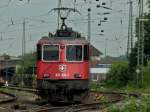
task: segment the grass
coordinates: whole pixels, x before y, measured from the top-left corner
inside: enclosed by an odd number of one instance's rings
[[[7,88],[1,88],[0,86],[0,91],[11,93],[13,92],[13,91]]]
[[[108,109],[107,107],[107,112],[150,112],[150,101],[149,97],[150,95],[145,95],[139,98],[129,97],[125,97],[125,99],[119,104],[112,104]],[[150,85],[147,85],[147,87],[142,87],[142,88],[131,85],[125,86],[127,87],[117,88],[112,86],[110,87],[109,85],[109,87],[104,84],[106,83],[90,83],[90,86],[91,90],[100,91],[111,91],[126,92],[144,93],[146,93],[150,94]]]
[[[14,94],[16,95],[19,94],[26,96],[33,96],[33,93],[22,91],[14,90],[7,88],[0,88],[0,92],[1,91]]]
[[[114,86],[108,86],[104,83],[90,83],[90,89],[96,91],[111,91],[126,92],[130,92],[145,93],[150,93],[150,85],[149,85],[146,87],[141,87],[141,88],[136,86],[130,85],[124,87],[118,88]]]
[[[148,97],[143,97],[139,99],[135,98],[131,97],[133,98],[126,98],[124,101],[119,104],[114,105],[110,106],[107,110],[109,112],[150,112],[150,99],[149,101]]]

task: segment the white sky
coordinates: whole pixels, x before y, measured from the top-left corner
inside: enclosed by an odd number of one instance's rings
[[[26,51],[29,52],[35,50],[36,42],[44,35],[48,35],[48,32],[53,32],[56,30],[57,26],[57,13],[53,12],[50,14],[48,14],[49,11],[54,8],[58,6],[57,5],[58,0],[30,0],[30,2],[28,5],[27,1],[29,0],[25,0],[21,2],[20,0],[12,0],[9,2],[10,0],[0,0],[0,32],[2,32],[2,40],[0,40],[0,54],[7,53],[11,55],[15,55],[16,56],[21,55],[22,33],[22,24],[23,18],[27,18],[28,17],[30,19],[26,19]],[[73,28],[74,29],[80,32],[85,36],[87,36],[87,20],[83,20],[83,19],[87,19],[87,8],[90,7],[92,8],[92,33],[91,40],[92,44],[102,52],[104,53],[105,47],[107,51],[107,55],[116,56],[123,55],[126,53],[127,45],[127,39],[128,17],[128,9],[129,7],[128,0],[99,0],[98,2],[95,0],[86,0],[86,2],[83,1],[85,0],[76,0],[77,1],[75,7],[80,11],[82,15],[75,14],[71,14],[69,17],[67,22],[68,26],[72,26]],[[102,17],[108,17],[108,22],[104,23],[102,23],[102,26],[98,26],[100,16],[97,15],[97,13],[103,13],[105,12],[109,12],[112,14],[108,15]],[[74,0],[62,0],[63,2],[63,6],[70,7],[74,7],[73,2]],[[101,4],[102,2],[106,2],[106,6],[111,8],[114,10],[108,10],[101,8],[96,8],[96,4]],[[133,0],[134,8],[134,15],[133,19],[135,19],[138,14],[137,5],[138,0]],[[104,36],[99,36],[101,30],[104,30]],[[147,9],[146,5],[145,7],[144,5],[145,10]],[[89,1],[93,1],[90,3],[89,5]],[[43,21],[47,21],[44,24]],[[12,21],[14,25],[10,25],[12,24]]]

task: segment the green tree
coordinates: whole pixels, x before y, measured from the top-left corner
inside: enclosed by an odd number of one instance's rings
[[[14,79],[12,83],[19,85],[22,83],[23,80],[24,85],[28,86],[32,86],[33,84],[33,80],[35,80],[34,76],[35,77],[33,74],[34,74],[35,63],[36,61],[36,56],[32,54],[34,53],[27,53],[29,54],[25,54],[25,56],[21,57],[21,62],[18,68],[17,73],[14,77]]]
[[[106,82],[107,84],[112,86],[121,87],[125,86],[130,82],[133,80],[133,75],[131,75],[129,71],[129,67],[128,62],[121,62],[113,64],[111,69],[107,75],[107,79]]]
[[[27,53],[29,54],[25,54],[25,56],[21,57],[21,61],[19,71],[18,69],[18,74],[23,74],[21,73],[26,74],[33,74],[34,66],[35,68],[36,57],[37,56],[33,55],[33,53]]]

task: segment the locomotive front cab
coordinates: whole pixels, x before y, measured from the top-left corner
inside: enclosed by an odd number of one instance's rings
[[[38,58],[37,67],[37,79],[43,79],[45,78],[53,80],[63,80],[61,79],[69,80],[73,80],[78,79],[87,80],[88,78],[88,69],[89,51],[89,45],[87,44],[68,44],[63,43],[59,44],[49,43],[50,44],[45,43],[47,44],[38,44],[37,47],[37,60]]]
[[[67,101],[65,102],[72,101],[81,101],[82,98],[88,94],[88,84],[89,64],[89,44],[87,41],[76,39],[78,40],[64,40],[58,39],[60,40],[51,39],[47,39],[49,40],[41,40],[37,45],[37,84],[38,94],[43,97],[50,100],[51,101]]]
[[[43,43],[37,44],[37,60],[38,58],[37,65],[37,87],[39,91],[38,91],[40,96],[45,97],[51,100],[52,101],[57,100],[61,100],[66,101],[64,100],[80,101],[88,92],[88,76],[89,72],[88,68],[89,68],[88,62],[89,58],[89,44],[87,43],[82,43],[76,42],[74,43],[61,41],[54,43],[55,42]]]

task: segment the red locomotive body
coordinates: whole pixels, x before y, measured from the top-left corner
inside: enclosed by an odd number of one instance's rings
[[[42,38],[37,44],[37,87],[39,95],[45,98],[47,98],[51,101],[72,101],[81,101],[88,93],[88,89],[89,59],[89,44],[87,40],[79,35],[78,33],[67,28],[63,30],[58,30],[55,35],[49,35],[49,37]]]

